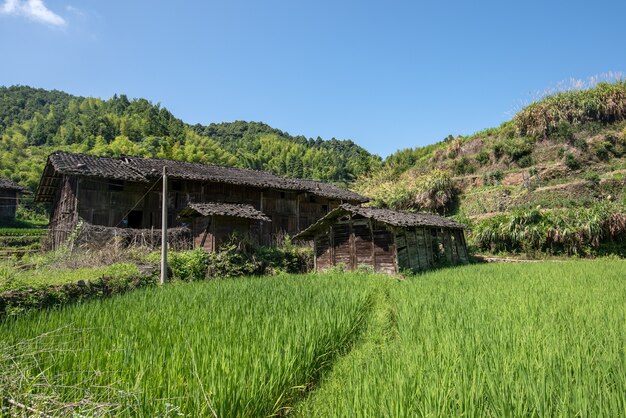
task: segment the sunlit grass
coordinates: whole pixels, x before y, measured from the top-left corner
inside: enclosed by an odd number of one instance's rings
[[[29,314],[20,319],[0,324],[0,344],[6,347],[34,338],[22,351],[36,352],[23,367],[34,385],[30,393],[47,395],[49,400],[38,401],[43,405],[53,398],[56,405],[88,399],[91,405],[112,404],[116,415],[147,416],[182,413],[191,416],[210,416],[214,412],[220,416],[266,416],[291,403],[299,391],[293,387],[306,387],[355,338],[367,312],[375,282],[388,279],[374,276],[329,274],[305,276],[282,276],[271,278],[254,278],[169,285],[165,287],[140,290],[112,299],[92,302],[46,313]],[[27,402],[38,398],[25,396]]]
[[[304,416],[626,416],[626,363],[624,350],[626,338],[626,263],[622,261],[597,261],[530,264],[509,264],[470,266],[427,273],[391,287],[388,309],[394,321],[390,331],[370,330],[361,345],[339,363],[318,391],[300,407],[300,414]]]

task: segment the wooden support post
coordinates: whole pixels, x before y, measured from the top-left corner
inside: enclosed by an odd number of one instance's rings
[[[167,249],[168,243],[167,226],[168,210],[167,187],[167,170],[165,166],[163,168],[163,180],[162,203],[162,223],[161,227],[162,231],[161,268],[160,284],[164,284],[167,279]]]

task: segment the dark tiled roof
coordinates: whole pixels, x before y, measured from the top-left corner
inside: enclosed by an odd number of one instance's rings
[[[282,177],[263,171],[229,167],[214,166],[196,163],[136,157],[129,157],[110,158],[63,152],[58,151],[51,154],[48,159],[48,163],[44,173],[44,177],[54,175],[53,171],[59,174],[72,174],[120,180],[147,182],[157,179],[161,175],[163,166],[166,166],[169,176],[175,179],[205,181],[242,185],[260,188],[267,188],[309,192],[319,196],[356,202],[364,202],[369,201],[366,197],[327,183],[317,181],[287,178]],[[47,200],[53,187],[47,183],[43,189],[41,183],[38,195],[39,200]],[[55,170],[48,169],[49,166]]]
[[[361,207],[348,204],[342,204],[315,223],[294,237],[298,239],[309,239],[315,236],[316,231],[324,229],[336,219],[346,214],[358,215],[397,227],[413,227],[424,226],[457,229],[463,229],[467,228],[465,225],[435,214],[406,212],[387,209]]]
[[[0,178],[0,189],[11,190],[13,190],[21,192],[27,192],[28,190],[24,187],[16,183],[11,180],[4,178]]]
[[[214,203],[192,203],[180,212],[179,216],[183,217],[196,216],[229,216],[266,221],[271,221],[266,215],[256,209],[252,205],[244,204]]]

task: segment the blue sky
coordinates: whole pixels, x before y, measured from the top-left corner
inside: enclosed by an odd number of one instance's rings
[[[626,1],[381,1],[219,1],[15,0],[0,0],[0,85],[20,84],[66,91],[74,94],[107,98],[118,92],[159,102],[187,123],[204,123],[239,120],[262,121],[291,134],[312,137],[351,139],[368,150],[385,156],[398,149],[427,145],[452,134],[466,135],[502,123],[541,92],[573,79],[585,80],[601,73],[626,71],[625,32]]]

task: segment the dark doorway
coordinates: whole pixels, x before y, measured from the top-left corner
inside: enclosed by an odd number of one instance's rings
[[[143,224],[143,215],[142,211],[141,211],[134,210],[129,213],[128,218],[128,227],[131,228],[138,229],[142,228]]]

